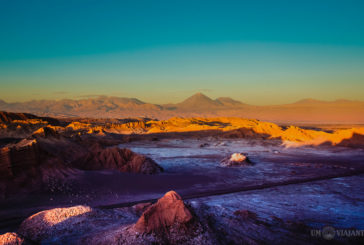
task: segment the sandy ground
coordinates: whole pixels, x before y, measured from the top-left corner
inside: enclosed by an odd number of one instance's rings
[[[201,202],[206,204],[217,212],[222,212],[230,213],[237,210],[245,209],[257,213],[259,217],[272,222],[273,216],[288,221],[302,222],[314,228],[321,228],[326,225],[330,225],[336,228],[354,228],[364,230],[364,197],[362,184],[364,180],[364,174],[357,176],[338,178],[328,180],[316,181],[300,184],[273,187],[262,190],[258,190],[234,193],[230,194],[193,199],[194,202]]]

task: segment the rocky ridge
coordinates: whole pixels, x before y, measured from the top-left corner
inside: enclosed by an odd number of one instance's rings
[[[87,135],[101,139],[111,139],[119,137],[119,142],[126,136],[135,137],[138,135],[173,134],[182,134],[189,133],[196,136],[209,136],[214,135],[229,138],[246,138],[275,139],[279,140],[288,147],[297,147],[305,145],[312,145],[316,146],[321,144],[340,145],[351,147],[364,147],[364,142],[360,139],[364,132],[364,127],[357,127],[342,129],[336,129],[329,131],[318,128],[314,129],[306,129],[295,126],[283,127],[273,123],[250,119],[236,118],[181,118],[177,117],[159,121],[146,118],[97,120],[89,119],[71,119],[60,121],[57,126],[40,118],[34,119],[35,115],[21,121],[16,120],[0,123],[0,139],[22,138],[32,136],[53,136],[60,135],[73,137]]]

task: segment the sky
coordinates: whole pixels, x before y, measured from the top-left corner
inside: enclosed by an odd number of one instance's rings
[[[201,92],[213,98],[223,96],[258,105],[291,103],[304,98],[327,100],[345,99],[364,100],[364,1],[358,0],[317,0],[293,1],[289,0],[223,1],[172,0],[160,1],[125,0],[121,1],[47,0],[0,0],[0,99],[10,102],[38,99],[80,99],[102,95],[128,97],[135,97],[145,101],[160,104],[180,101],[197,92]]]

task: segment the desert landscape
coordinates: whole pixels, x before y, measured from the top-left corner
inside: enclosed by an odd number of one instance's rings
[[[364,1],[353,0],[257,1],[211,0],[155,1],[77,0],[50,1],[46,0],[2,0],[0,8],[0,245],[279,245],[364,244]]]
[[[343,229],[363,229],[363,195],[361,189],[364,173],[364,127],[331,129],[315,127],[280,126],[274,123],[250,119],[221,117],[217,118],[172,118],[165,120],[142,118],[114,119],[37,117],[33,114],[1,112],[1,164],[0,229],[3,234],[0,238],[1,242],[73,244],[246,244],[286,244],[292,242],[299,244],[317,244],[333,242],[322,237],[312,237],[311,231],[327,225]],[[334,242],[345,244],[359,242],[358,237],[342,237]]]

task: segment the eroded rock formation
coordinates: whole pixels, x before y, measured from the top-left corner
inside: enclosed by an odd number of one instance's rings
[[[170,191],[165,194],[157,203],[151,206],[143,213],[141,217],[136,224],[135,228],[138,232],[145,233],[164,233],[169,231],[174,225],[178,229],[182,229],[187,228],[189,224],[193,223],[193,216],[190,211],[186,206],[180,196],[174,191]]]
[[[211,235],[207,226],[202,224],[194,213],[191,207],[187,206],[179,195],[173,191],[168,192],[154,204],[148,207],[143,213],[136,223],[121,236],[121,241],[127,244],[148,244],[152,243],[165,244],[210,244],[215,242]]]
[[[59,138],[60,136],[60,135],[57,131],[55,127],[51,126],[46,126],[39,129],[32,134],[33,137],[42,137],[47,138],[52,137]]]
[[[37,137],[43,137],[56,136],[57,134],[75,136],[88,135],[100,138],[106,138],[112,135],[148,134],[177,133],[184,133],[189,132],[199,136],[217,135],[222,137],[235,138],[274,139],[280,141],[285,145],[289,147],[296,147],[306,145],[344,145],[350,147],[363,147],[362,137],[364,134],[364,127],[358,128],[336,129],[329,131],[317,129],[306,129],[293,126],[285,128],[273,123],[250,119],[227,117],[205,118],[200,117],[190,118],[186,118],[174,117],[167,120],[153,120],[148,118],[120,119],[89,119],[85,118],[71,119],[57,119],[46,117],[38,117],[34,115],[23,113],[18,113],[0,112],[0,138],[20,138],[32,136]],[[355,144],[347,143],[355,140]]]
[[[86,170],[114,169],[123,172],[137,173],[150,174],[154,174],[162,172],[163,168],[150,158],[136,153],[128,149],[121,149],[117,147],[113,147],[104,149],[98,146],[94,146],[86,155],[79,159],[74,163],[78,168]]]
[[[34,167],[40,166],[40,151],[39,146],[36,140],[27,140],[25,139],[14,145],[7,146],[0,149],[0,177],[5,178],[11,178]]]

